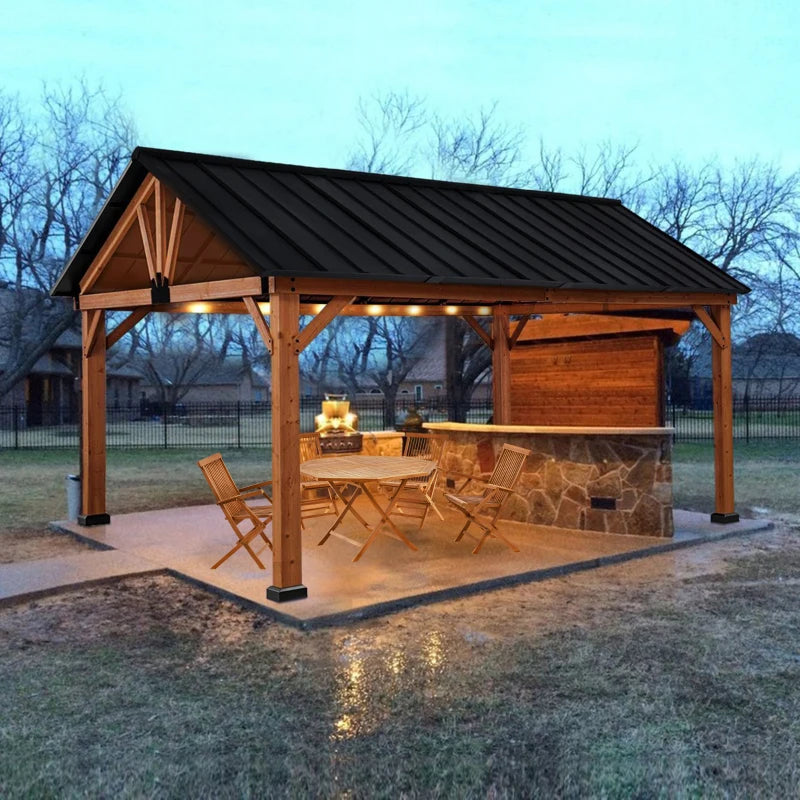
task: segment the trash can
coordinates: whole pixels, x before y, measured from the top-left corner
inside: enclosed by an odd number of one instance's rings
[[[77,521],[81,508],[81,487],[80,476],[71,474],[66,476],[65,483],[67,503],[67,516],[70,521]]]

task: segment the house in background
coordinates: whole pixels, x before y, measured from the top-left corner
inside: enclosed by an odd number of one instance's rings
[[[400,386],[398,397],[413,396],[415,402],[423,403],[427,400],[443,397],[446,393],[446,374],[447,366],[445,326],[441,323],[432,327],[431,335],[423,355],[412,368],[406,379]],[[478,401],[487,401],[491,399],[491,374],[488,369],[476,382],[471,399]]]
[[[397,400],[425,405],[427,401],[435,401],[444,398],[447,392],[446,381],[446,361],[445,328],[443,324],[431,325],[429,337],[426,342],[425,349],[404,380],[399,385]],[[478,401],[489,401],[491,397],[491,373],[489,369],[477,380],[471,399]],[[341,380],[334,369],[330,369],[328,378],[324,383],[325,391],[346,393]],[[361,382],[366,390],[358,396],[365,398],[381,397],[382,393],[375,381],[365,375]],[[315,386],[301,376],[301,395],[305,397],[315,397],[318,393]]]
[[[732,384],[734,398],[769,399],[784,399],[800,397],[800,338],[792,334],[778,332],[755,335],[740,343],[732,345]],[[693,399],[696,404],[711,404],[711,369],[710,354],[704,349],[692,363],[691,374]]]
[[[265,376],[243,363],[239,358],[211,365],[195,376],[175,394],[177,403],[186,405],[196,403],[241,403],[264,402],[270,399],[269,383]],[[153,383],[152,378],[148,379],[147,374],[140,371],[140,401],[153,405],[161,404],[164,395],[163,388]]]
[[[0,401],[3,406],[20,408],[20,412],[17,416],[18,424],[29,427],[77,422],[79,405],[78,390],[78,376],[81,360],[81,338],[79,333],[68,330],[59,337],[54,345],[45,355],[38,359],[28,374],[11,389]],[[107,404],[109,408],[117,408],[133,405],[138,397],[137,388],[141,380],[140,374],[129,364],[115,364],[110,359],[107,370]]]

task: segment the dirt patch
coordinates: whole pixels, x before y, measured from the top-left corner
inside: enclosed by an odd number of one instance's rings
[[[0,564],[4,564],[76,554],[92,549],[89,545],[78,540],[67,534],[39,529],[13,529],[0,532]]]
[[[234,643],[257,627],[271,623],[265,617],[255,615],[213,594],[192,587],[179,579],[164,575],[156,575],[121,579],[113,583],[67,591],[41,599],[10,607],[1,616],[0,637],[7,637],[9,647],[14,640],[21,649],[33,643],[70,643],[74,645],[87,645],[115,636],[122,638],[133,636],[145,630],[163,627],[178,635],[204,636],[218,646]]]

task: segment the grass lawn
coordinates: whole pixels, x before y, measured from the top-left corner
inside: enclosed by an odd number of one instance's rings
[[[111,514],[213,502],[210,492],[195,462],[208,454],[207,449],[188,449],[142,450],[110,450],[108,454],[108,508]],[[51,520],[63,518],[66,508],[64,476],[78,471],[77,455],[69,451],[0,450],[0,518],[6,531],[40,529]],[[735,445],[737,506],[745,513],[754,508],[763,508],[784,513],[800,514],[800,442],[786,440]],[[676,507],[712,512],[713,503],[713,446],[709,443],[682,443],[674,448],[674,490]],[[269,450],[232,448],[223,453],[234,477],[241,485],[269,478],[271,470]]]
[[[102,796],[301,797],[799,796],[800,788],[800,530],[787,523],[772,533],[728,541],[563,578],[420,608],[339,629],[303,632],[286,628],[166,576],[143,577],[0,609],[0,797]],[[111,452],[109,493],[111,513],[182,503],[208,502],[209,492],[193,462],[205,452]],[[63,476],[76,467],[66,454],[3,453],[0,516],[16,525],[2,537],[7,542],[64,513]],[[788,445],[737,447],[737,488],[743,506],[772,508],[788,515],[800,513],[800,456]],[[709,510],[713,484],[710,447],[681,445],[676,451],[676,504]],[[244,483],[266,475],[263,452],[225,453],[235,477]]]

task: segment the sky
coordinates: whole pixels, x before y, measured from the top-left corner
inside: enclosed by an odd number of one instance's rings
[[[540,139],[569,153],[604,140],[639,147],[640,158],[663,163],[674,158],[693,163],[715,156],[727,161],[758,156],[792,170],[800,168],[800,4],[793,0],[742,2],[735,0],[606,0],[602,2],[515,0],[407,0],[401,3],[372,0],[305,1],[185,0],[0,0],[0,88],[34,103],[43,82],[68,82],[82,76],[120,93],[139,130],[139,144],[324,167],[341,167],[359,133],[355,111],[359,98],[394,90],[428,97],[429,107],[447,117],[468,114],[497,102],[500,119],[523,128],[532,146]]]

